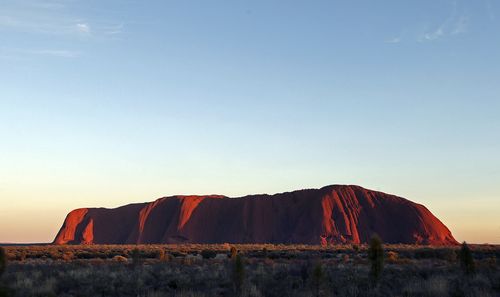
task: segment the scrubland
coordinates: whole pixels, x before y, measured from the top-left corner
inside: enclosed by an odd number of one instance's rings
[[[500,246],[490,245],[470,245],[470,259],[466,260],[460,246],[438,247],[403,245],[384,245],[381,255],[369,251],[369,245],[341,245],[329,246],[257,244],[237,245],[224,244],[213,245],[187,244],[183,245],[124,245],[4,246],[7,264],[4,273],[0,277],[0,296],[147,296],[151,297],[170,296],[366,296],[500,296],[500,272],[497,261],[500,257]],[[373,275],[374,263],[382,266],[379,274]],[[376,263],[371,255],[377,255]]]

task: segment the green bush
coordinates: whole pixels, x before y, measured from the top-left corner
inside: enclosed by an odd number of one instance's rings
[[[378,235],[375,235],[371,238],[368,253],[368,257],[370,261],[371,266],[370,271],[370,277],[374,282],[378,282],[381,276],[383,270],[384,260],[384,252],[383,248],[382,241]]]
[[[467,275],[471,275],[475,273],[475,265],[471,250],[470,249],[465,241],[464,241],[462,245],[459,253],[460,265],[463,272]]]

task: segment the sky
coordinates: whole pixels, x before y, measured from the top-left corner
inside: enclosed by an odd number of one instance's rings
[[[457,240],[478,243],[500,243],[500,27],[500,0],[451,1],[445,0],[401,1],[200,1],[0,0],[0,242],[52,242],[68,211],[82,207],[111,207],[178,194],[221,194],[233,197],[254,193],[274,193],[335,184],[354,184],[404,197],[427,206],[450,229]]]

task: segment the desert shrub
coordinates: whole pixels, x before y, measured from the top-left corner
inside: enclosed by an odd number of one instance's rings
[[[238,253],[237,249],[233,246],[230,249],[230,253],[231,259],[235,260]]]
[[[268,256],[268,250],[265,246],[262,250],[262,254],[263,258],[267,258]]]
[[[467,275],[471,275],[475,273],[475,265],[471,250],[470,249],[466,242],[464,241],[462,245],[459,253],[460,265],[463,272]]]
[[[325,276],[321,262],[317,262],[314,267],[312,271],[311,278],[311,283],[314,294],[314,296],[319,297],[320,295]]]
[[[350,259],[350,256],[347,254],[343,254],[342,256],[342,260],[344,263],[348,263]]]
[[[183,252],[175,251],[171,251],[170,253],[172,257],[185,257],[187,254]]]
[[[201,257],[202,255],[203,259],[208,259],[215,258],[217,254],[218,253],[214,250],[202,250],[201,253]]]
[[[457,258],[457,253],[455,249],[451,248],[446,248],[441,250],[441,259],[445,260],[449,262],[456,262]]]
[[[133,267],[137,267],[142,265],[143,263],[143,256],[141,252],[137,247],[130,252],[130,255],[132,259],[132,263]]]
[[[268,258],[271,259],[275,259],[273,260],[281,258],[281,256],[279,252],[275,251],[268,253]]]
[[[166,253],[164,249],[159,249],[155,251],[155,258],[156,258],[161,261],[169,261],[170,259],[170,258],[169,254]]]
[[[68,262],[74,259],[74,255],[73,252],[69,251],[67,251],[62,254],[62,258],[63,260]]]
[[[22,262],[26,260],[27,256],[27,254],[25,250],[22,250],[17,253],[16,254],[15,259]]]
[[[248,297],[314,296],[318,294],[317,285],[313,285],[313,278],[320,279],[320,296],[372,297],[389,296],[423,297],[466,296],[497,296],[500,291],[500,270],[488,268],[496,266],[493,259],[500,247],[474,246],[472,250],[476,266],[476,274],[471,277],[462,277],[459,261],[452,263],[439,258],[442,252],[451,250],[459,254],[460,247],[432,247],[401,245],[383,245],[385,261],[390,261],[390,251],[396,252],[399,259],[393,265],[384,265],[382,276],[376,284],[371,282],[368,273],[370,262],[367,257],[368,245],[359,245],[361,251],[355,254],[349,246],[336,246],[334,250],[305,245],[235,245],[244,259],[243,278],[239,285],[236,277],[235,260],[217,261],[201,261],[201,252],[207,249],[217,251],[227,259],[231,246],[195,244],[186,245],[62,246],[57,248],[62,256],[66,252],[72,252],[76,255],[86,252],[91,255],[90,260],[76,258],[67,263],[37,260],[48,253],[55,246],[7,247],[8,267],[0,281],[11,297],[64,296],[139,296],[148,297],[171,296],[234,296],[241,295]],[[140,269],[133,269],[131,251],[137,247],[143,257],[149,257],[162,248],[168,256],[176,253],[181,256],[168,263],[162,263],[158,260],[149,261]],[[428,249],[433,257],[422,261],[412,258],[414,251]],[[314,277],[317,261],[326,254],[330,257],[321,261],[323,277]],[[19,262],[16,255],[23,249],[31,261]],[[269,257],[274,253],[276,260],[262,258],[264,247],[268,249]],[[97,260],[104,253],[110,261]],[[193,265],[182,265],[185,255],[187,261]],[[127,255],[128,259],[120,257],[109,257],[113,255]],[[295,253],[298,257],[292,258],[287,255]],[[349,255],[348,263],[341,262]],[[241,288],[241,292],[235,293],[237,286]],[[410,261],[411,265],[406,265],[404,261]]]
[[[186,255],[186,256],[182,258],[182,264],[187,265],[192,265],[194,264],[196,259],[197,259],[196,257],[190,254]]]
[[[399,258],[398,253],[394,251],[388,251],[387,254],[387,261],[391,263],[393,263],[397,262],[398,258]]]
[[[380,278],[383,270],[384,258],[384,252],[382,244],[382,241],[378,235],[374,235],[371,239],[368,251],[368,256],[371,265],[370,270],[370,277],[372,281],[377,282]]]
[[[456,260],[456,251],[452,248],[447,247],[445,248],[426,247],[422,248],[417,248],[414,252],[414,258],[417,259],[434,259],[445,260],[451,262],[455,262]]]
[[[86,251],[79,251],[76,253],[76,257],[80,259],[90,259],[94,257],[90,252]]]
[[[241,295],[245,276],[245,272],[244,261],[241,255],[237,254],[234,259],[232,274],[232,279],[234,291],[235,292],[237,296]]]
[[[450,296],[449,291],[450,290],[449,286],[448,279],[442,276],[433,276],[426,279],[414,278],[409,278],[406,282],[402,289],[403,296],[420,296],[439,297]]]
[[[113,257],[112,260],[118,262],[128,262],[128,259],[126,257],[119,255],[117,255]]]
[[[230,250],[230,246],[231,247],[229,243],[223,243],[221,246],[222,249],[225,250]]]
[[[427,259],[440,258],[436,251],[436,249],[427,247],[423,248],[420,248],[416,250],[415,249],[414,256],[417,259]]]
[[[497,260],[495,256],[491,256],[493,257],[486,258],[484,261],[485,266],[490,269],[496,269],[497,267]]]
[[[105,260],[100,258],[93,258],[88,260],[88,263],[93,266],[97,266],[105,264]]]
[[[53,260],[57,260],[62,259],[62,255],[60,251],[56,249],[51,249],[49,252],[49,257]]]

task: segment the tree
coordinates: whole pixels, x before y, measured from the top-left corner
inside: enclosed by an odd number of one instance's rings
[[[7,262],[6,252],[5,252],[4,248],[0,247],[0,278],[4,272],[6,268]],[[9,292],[8,292],[7,288],[4,287],[0,285],[0,297],[4,297],[9,296]]]
[[[132,259],[132,265],[135,269],[136,268],[140,266],[143,264],[143,256],[141,252],[138,248],[134,248],[131,252],[130,255]]]
[[[323,268],[321,262],[317,262],[313,269],[312,274],[312,278],[311,280],[315,296],[318,297],[320,296],[321,288],[323,283],[324,277],[324,273]]]
[[[243,287],[244,279],[245,275],[244,266],[244,261],[241,255],[237,254],[234,259],[232,275],[232,279],[234,287],[234,290],[237,296],[241,295]]]
[[[474,260],[472,254],[472,252],[466,242],[464,241],[462,244],[459,254],[460,264],[462,271],[467,275],[471,275],[475,273],[475,265]]]
[[[0,277],[4,272],[6,268],[7,260],[6,254],[4,248],[0,247]]]
[[[378,282],[381,276],[383,270],[384,260],[384,252],[381,238],[377,234],[371,237],[368,253],[368,257],[370,261],[371,265],[370,272],[370,277],[373,282]]]

